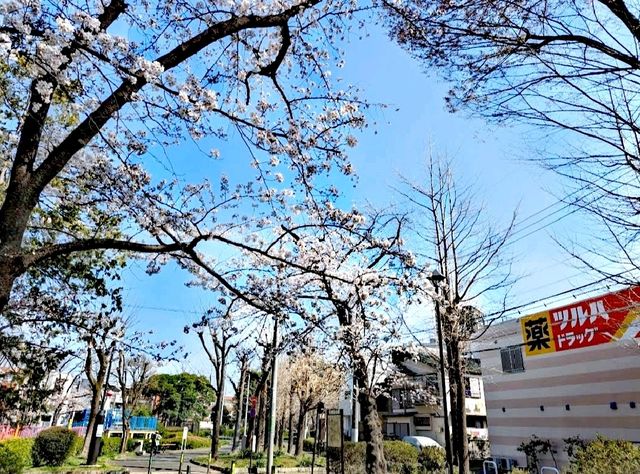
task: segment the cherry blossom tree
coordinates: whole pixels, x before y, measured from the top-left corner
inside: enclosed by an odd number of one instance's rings
[[[283,334],[277,352],[281,353],[284,347],[296,346],[302,349],[325,344],[329,348],[339,348],[336,356],[355,377],[359,387],[358,398],[364,413],[364,436],[367,443],[367,472],[379,474],[387,471],[382,446],[382,430],[376,410],[378,383],[391,363],[391,349],[401,342],[400,328],[401,320],[389,316],[398,314],[392,308],[401,307],[415,291],[415,286],[426,282],[421,275],[408,272],[414,263],[412,255],[402,249],[401,231],[405,218],[391,214],[376,213],[366,216],[355,209],[347,212],[336,208],[328,201],[321,205],[311,200],[297,216],[293,214],[279,226],[248,235],[244,238],[251,246],[243,255],[242,296],[249,304],[278,318]],[[208,281],[208,273],[216,270],[204,259],[190,268],[203,281]]]
[[[223,213],[247,197],[264,204],[292,198],[296,190],[313,190],[313,178],[336,167],[346,175],[352,172],[344,150],[356,142],[350,131],[364,126],[363,107],[350,87],[335,90],[330,71],[341,64],[339,49],[332,47],[353,21],[354,5],[345,1],[228,2],[217,4],[187,1],[129,2],[118,0],[85,2],[12,0],[0,5],[0,164],[2,171],[0,214],[0,310],[8,304],[17,281],[31,269],[80,252],[111,250],[160,256],[149,266],[152,271],[170,255],[191,256],[201,242],[208,241],[227,246],[239,244],[227,234],[239,220]],[[233,187],[229,177],[204,173],[200,182],[185,182],[178,172],[153,173],[150,168],[174,169],[180,165],[174,147],[190,139],[198,143],[205,137],[215,145],[225,143],[231,131],[247,146],[247,160],[256,167],[256,180]],[[220,181],[221,191],[215,193],[210,181]],[[209,155],[218,158],[219,150],[213,149]],[[291,187],[278,187],[286,179]]]

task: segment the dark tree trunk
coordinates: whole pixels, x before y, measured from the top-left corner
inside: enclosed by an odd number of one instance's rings
[[[284,434],[285,418],[285,414],[284,409],[283,411],[280,418],[278,422],[277,437],[277,445],[279,450],[282,450],[284,441]]]
[[[252,445],[252,440],[256,432],[256,428],[255,417],[253,417],[249,416],[249,421],[248,419],[246,438],[246,445],[243,447],[246,449],[250,449]]]
[[[242,420],[243,411],[244,403],[243,404],[245,390],[246,376],[247,372],[244,365],[243,365],[241,369],[239,391],[237,400],[236,411],[236,416],[232,446],[232,451],[235,451],[238,446],[240,428]]]
[[[261,448],[264,442],[265,428],[264,413],[265,415],[265,396],[264,390],[259,394],[258,407],[258,411],[256,417],[256,448],[259,449]]]
[[[366,474],[387,474],[387,469],[383,446],[382,426],[377,410],[376,400],[374,396],[368,392],[369,382],[365,359],[358,355],[354,361],[354,374],[360,389],[358,393],[358,399],[362,413],[363,437],[366,443],[365,470]]]
[[[91,434],[93,433],[93,429],[96,422],[100,406],[100,396],[102,392],[102,383],[98,383],[95,387],[92,387],[92,396],[90,406],[89,422],[88,423],[83,446],[82,455],[86,457],[89,452],[89,447],[91,440]]]
[[[455,374],[456,384],[457,390],[455,394],[457,417],[456,434],[457,444],[453,445],[455,454],[458,461],[459,474],[469,474],[470,470],[469,465],[469,455],[466,416],[465,370],[463,357],[460,350],[460,343],[458,342],[452,345],[452,364]]]
[[[302,403],[299,408],[298,419],[296,425],[297,434],[295,450],[295,455],[297,456],[303,454],[304,438],[304,433],[305,421],[307,409]]]
[[[262,444],[263,451],[267,451],[268,447],[270,426],[270,419],[269,415],[270,411],[270,401],[268,395],[269,395],[268,390],[264,397],[265,399],[265,406],[263,422],[264,430],[264,438]]]
[[[451,426],[451,436],[452,458],[454,464],[458,464],[457,448],[460,444],[459,433],[460,433],[459,424],[458,391],[459,393],[459,381],[455,361],[455,343],[450,340],[446,340],[447,371],[447,375],[449,379],[449,398]]]
[[[288,435],[287,452],[291,455],[293,444],[293,420],[294,416],[293,401],[293,393],[291,390],[289,398],[289,403],[288,426]]]
[[[217,396],[215,404],[215,417],[213,421],[212,432],[211,454],[214,459],[217,459],[219,448],[220,431],[224,408],[224,384],[226,376],[226,354],[225,349],[223,346],[222,356],[220,362],[220,371],[217,383]]]
[[[126,452],[128,437],[129,439],[130,429],[130,422],[128,418],[123,416],[123,420],[122,437],[120,448],[120,453],[124,453]]]

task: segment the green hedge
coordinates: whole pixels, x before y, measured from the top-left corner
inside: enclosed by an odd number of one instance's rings
[[[54,427],[45,430],[39,433],[34,442],[32,450],[33,466],[61,466],[69,456],[73,453],[76,436],[74,432],[66,428],[58,427]]]
[[[436,471],[440,470],[444,465],[444,450],[436,447],[430,448],[425,448],[421,451],[406,442],[400,441],[384,441],[384,448],[385,458],[388,468],[388,472],[393,473],[409,474]],[[357,443],[349,442],[345,442],[344,446],[345,466],[350,466],[351,472],[363,472],[365,462],[366,448],[366,443],[362,442]]]
[[[211,447],[211,438],[192,435],[188,433],[186,444],[186,449],[195,449],[207,447]],[[174,436],[166,438],[161,438],[161,444],[174,444],[173,449],[180,449],[181,445],[182,435],[180,432],[179,436]]]
[[[444,449],[439,447],[432,446],[422,448],[422,449],[419,455],[419,464],[424,470],[428,471],[432,471],[443,470],[446,465],[446,454]]]
[[[602,473],[613,474],[627,474],[640,472],[640,447],[634,445],[628,441],[608,439],[604,437],[599,436],[585,445],[585,447],[580,447],[575,451],[572,462],[568,465],[567,472],[573,474],[598,474]]]
[[[314,438],[312,437],[308,437],[310,438],[305,438],[303,441],[303,451],[305,451],[309,452],[313,451],[314,443]]]
[[[108,437],[102,439],[102,446],[101,455],[108,457],[115,457],[120,451],[121,438],[117,437]]]
[[[5,450],[17,455],[19,464],[24,467],[28,467],[32,465],[32,451],[34,440],[30,438],[10,438],[0,442],[0,445]],[[1,474],[4,471],[0,471]]]
[[[21,474],[23,469],[32,465],[32,457],[31,453],[34,442],[34,439],[24,438],[10,438],[0,442],[0,474]]]
[[[79,456],[82,452],[82,451],[84,444],[84,437],[76,435],[74,441],[72,450],[72,454],[75,456]]]

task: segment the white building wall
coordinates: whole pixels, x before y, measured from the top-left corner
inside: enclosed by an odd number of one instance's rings
[[[634,340],[625,340],[567,351],[526,357],[523,350],[524,372],[503,373],[499,348],[522,343],[519,320],[504,322],[489,329],[473,347],[474,356],[481,360],[492,456],[518,459],[519,466],[527,464],[524,455],[517,451],[517,447],[533,435],[550,440],[557,451],[556,458],[561,464],[567,461],[563,438],[578,435],[587,440],[599,434],[640,443],[640,349]],[[545,459],[545,465],[553,465],[552,459]],[[613,409],[610,403],[615,403],[617,408]]]

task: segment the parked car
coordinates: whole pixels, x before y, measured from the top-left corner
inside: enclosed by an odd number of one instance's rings
[[[406,442],[419,449],[431,446],[438,447],[442,448],[442,446],[436,441],[431,438],[424,436],[403,436],[402,441]]]

